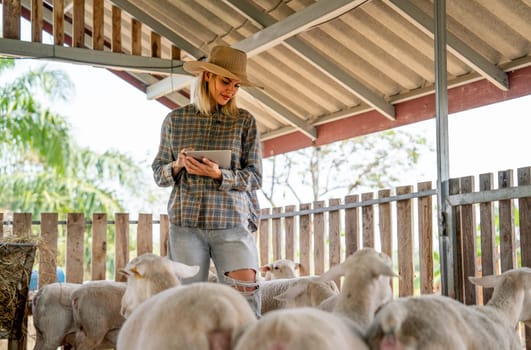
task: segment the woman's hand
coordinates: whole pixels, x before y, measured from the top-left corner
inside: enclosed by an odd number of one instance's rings
[[[207,158],[204,158],[200,161],[193,157],[185,156],[184,165],[188,173],[198,175],[210,177],[217,180],[222,180],[222,174],[217,163],[211,161]]]
[[[185,168],[186,152],[186,151],[191,150],[186,148],[184,149],[183,149],[179,152],[177,160],[173,161],[172,168],[174,177],[184,166]]]

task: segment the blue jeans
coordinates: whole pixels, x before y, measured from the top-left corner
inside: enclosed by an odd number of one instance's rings
[[[255,289],[251,292],[239,292],[246,298],[256,315],[260,318],[261,302],[258,282],[248,282],[233,279],[226,275],[234,270],[251,269],[257,274],[259,270],[258,261],[258,254],[255,240],[251,234],[245,227],[241,226],[229,229],[215,230],[204,230],[199,228],[185,227],[170,224],[170,230],[168,244],[168,254],[170,259],[189,265],[200,265],[200,272],[195,276],[182,280],[183,284],[203,281],[207,281],[211,258],[216,268],[218,280],[221,283],[236,287],[250,287]]]

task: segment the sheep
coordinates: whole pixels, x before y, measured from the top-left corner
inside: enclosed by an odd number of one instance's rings
[[[127,286],[121,304],[121,314],[126,318],[144,301],[150,297],[164,290],[181,285],[179,278],[186,278],[194,276],[199,270],[199,266],[191,266],[177,262],[172,261],[167,258],[150,253],[146,253],[131,260],[123,270],[119,271],[127,276]]]
[[[441,349],[486,349],[521,349],[520,340],[515,331],[518,321],[524,321],[527,325],[531,319],[531,268],[524,267],[507,271],[500,275],[486,276],[480,278],[469,277],[470,281],[485,288],[494,288],[493,295],[486,305],[466,305],[452,298],[441,295],[424,295],[399,298],[382,307],[376,315],[367,333],[367,340],[372,349]]]
[[[265,280],[261,281],[259,285],[261,298],[261,313],[264,314],[273,310],[288,307],[299,306],[315,306],[332,294],[338,294],[339,291],[334,281],[320,281],[318,276],[305,276],[288,279],[283,279]],[[291,298],[284,294],[291,285],[296,291]]]
[[[260,267],[260,271],[265,274],[264,276],[264,280],[268,280],[286,278],[294,278],[298,276],[296,271],[300,270],[300,264],[288,259],[280,259],[268,264],[264,265]]]
[[[299,278],[290,283],[284,292],[273,298],[282,302],[283,302],[282,308],[291,308],[308,306],[321,308],[321,305],[329,303],[329,301],[336,300],[340,292],[335,282],[331,281],[322,282],[316,277],[311,278]]]
[[[360,333],[364,334],[367,328],[372,320],[377,309],[382,305],[392,300],[393,296],[390,279],[397,276],[392,267],[392,261],[390,257],[383,253],[378,252],[372,248],[363,248],[351,254],[343,263],[334,266],[320,276],[320,280],[324,281],[338,279],[341,275],[345,276],[341,291],[334,302],[333,313],[347,317],[355,323]]]
[[[273,310],[248,327],[238,339],[234,350],[273,350],[365,350],[369,349],[362,337],[357,331],[351,320],[345,317],[310,307],[302,307],[300,308]]]
[[[82,284],[72,283],[51,283],[39,289],[36,293],[32,300],[32,309],[33,321],[36,332],[36,340],[34,350],[55,350],[60,346],[75,346],[75,330],[72,307],[72,293]]]
[[[72,305],[74,322],[76,329],[76,335],[75,340],[76,346],[76,350],[89,350],[98,348],[100,346],[107,348],[115,348],[118,332],[121,326],[125,320],[120,313],[121,301],[126,288],[126,284],[122,282],[109,281],[103,280],[101,281],[93,281],[83,284],[72,293]]]
[[[118,350],[170,349],[179,350],[183,349],[210,350],[232,349],[238,335],[242,333],[244,329],[257,321],[256,315],[243,295],[228,285],[206,282],[197,282],[162,291],[143,302],[126,320],[119,333],[117,346]]]

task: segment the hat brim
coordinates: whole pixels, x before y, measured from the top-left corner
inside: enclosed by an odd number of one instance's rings
[[[215,64],[209,62],[197,61],[188,61],[183,64],[183,69],[188,72],[194,75],[198,75],[205,71],[211,72],[217,75],[230,78],[232,79],[239,80],[241,85],[246,86],[264,88],[244,77],[236,75],[222,67]]]

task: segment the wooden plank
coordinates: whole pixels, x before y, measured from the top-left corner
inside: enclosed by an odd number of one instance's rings
[[[520,234],[520,243],[522,266],[531,267],[531,197],[527,197],[518,199]],[[517,168],[517,182],[519,186],[531,184],[531,167]]]
[[[92,45],[92,50],[104,50],[104,38],[105,40],[104,31],[104,0],[93,0],[93,12]]]
[[[432,195],[418,198],[418,221],[419,241],[420,259],[419,263],[420,267],[420,294],[430,294],[434,293],[434,270],[433,247],[433,212]],[[426,191],[432,189],[432,184],[429,180],[428,182],[422,182],[417,184],[418,191]]]
[[[397,201],[397,237],[398,259],[398,273],[401,277],[399,281],[399,297],[414,295],[414,263],[413,256],[414,252],[413,231],[413,208],[411,199],[407,199]],[[411,186],[401,186],[396,189],[397,195],[410,194],[414,188]]]
[[[282,222],[280,217],[272,219],[272,233],[273,255],[273,260],[277,260],[282,259]],[[272,214],[282,214],[282,207],[277,207],[272,209]]]
[[[42,0],[31,0],[31,41],[34,42],[38,42],[38,43],[42,42],[43,20],[43,4]]]
[[[157,33],[152,31],[150,39],[151,43],[151,57],[154,57],[161,58],[161,49],[162,51],[161,42],[161,36]]]
[[[112,42],[111,44],[112,48],[112,52],[121,53],[122,51],[121,28],[122,28],[121,23],[121,9],[116,6],[112,6]]]
[[[167,256],[168,254],[168,248],[169,226],[169,219],[167,214],[160,214],[160,219],[159,217],[160,225],[160,239],[159,237],[160,242],[160,246],[159,248],[160,252],[160,256]]]
[[[341,239],[340,235],[341,231],[340,222],[340,210],[333,210],[329,212],[329,223],[328,227],[329,237],[329,267],[335,266],[341,262]],[[329,200],[329,206],[333,207],[341,205],[341,200],[333,198]],[[341,278],[337,278],[335,281],[339,289],[341,286]]]
[[[137,229],[137,257],[146,253],[153,253],[153,225],[152,214],[140,213],[139,215]]]
[[[16,236],[30,236],[32,231],[32,213],[13,213],[13,229],[12,234]]]
[[[171,47],[171,59],[174,60],[181,60],[181,49],[173,45]]]
[[[64,0],[53,0],[53,18],[54,22],[53,25],[53,29],[54,45],[60,45],[60,46],[64,45],[65,40],[64,27]]]
[[[73,47],[84,48],[85,46],[84,40],[85,30],[85,10],[84,8],[85,4],[85,0],[73,0],[73,22],[72,45]]]
[[[94,213],[92,217],[92,247],[91,270],[91,280],[106,280],[106,264],[107,242],[107,213]]]
[[[325,216],[324,211],[320,213],[315,213],[313,217],[313,231],[314,235],[313,238],[314,268],[313,275],[320,275],[324,272],[325,256]],[[325,202],[323,201],[314,201],[313,204],[314,209],[324,208]]]
[[[516,267],[516,238],[514,216],[514,199],[499,200],[499,219],[500,241],[500,268],[502,272],[512,269]],[[498,171],[498,188],[509,188],[513,186],[513,170]]]
[[[392,258],[393,254],[392,249],[392,225],[391,202],[385,203],[378,203],[379,228],[380,238],[381,251],[387,255]],[[378,198],[388,198],[391,194],[391,189],[385,189],[378,191]]]
[[[373,204],[368,206],[363,206],[362,209],[362,237],[363,247],[374,247],[374,234],[375,229],[374,228],[375,224],[374,219],[374,208]],[[372,192],[368,193],[362,193],[362,202],[374,199],[374,196]]]
[[[261,266],[265,265],[269,263],[269,252],[270,230],[270,219],[263,219],[260,221],[259,232],[259,237],[260,259],[260,264]],[[271,209],[268,208],[261,209],[261,216],[270,215]]]
[[[359,234],[360,230],[359,225],[359,211],[357,207],[345,209],[345,253],[347,258],[349,256],[359,249]],[[345,204],[355,203],[359,202],[359,195],[350,195],[345,197]]]
[[[494,219],[494,207],[492,202],[488,202],[484,203],[480,203],[480,224],[481,246],[481,275],[483,276],[495,274],[496,258],[496,235]],[[479,174],[479,191],[486,191],[494,188],[494,177],[492,173]],[[482,304],[486,304],[491,299],[493,288],[479,288],[482,289]]]
[[[525,267],[531,267],[531,197],[518,198],[519,215],[520,235],[521,263]],[[517,182],[519,186],[531,184],[531,167],[517,168]],[[531,327],[525,326],[525,343],[526,349],[531,349]]]
[[[38,283],[38,288],[41,288],[48,284],[56,282],[56,278],[58,243],[58,213],[41,213],[41,222],[40,226],[41,230],[40,234],[42,241],[39,247],[39,261],[38,268],[39,272]]]
[[[129,213],[116,213],[115,218],[115,281],[120,281],[125,282],[126,278],[120,273],[120,269],[124,268],[129,261]]]
[[[286,259],[291,259],[289,260],[295,261],[295,216],[290,216],[285,218],[285,238],[286,242],[285,243],[285,253]],[[285,207],[285,213],[291,213],[295,211],[296,207],[295,205],[290,205]]]
[[[468,279],[469,276],[476,276],[476,260],[477,256],[476,243],[477,236],[476,229],[476,218],[474,205],[470,204],[461,206],[461,216],[463,246],[463,262],[464,284],[464,303],[468,305],[477,304],[476,295],[476,286],[471,283]],[[473,175],[460,178],[461,188],[461,193],[470,193],[474,191],[475,184]]]
[[[21,0],[2,0],[3,10],[3,38],[20,40],[21,28]]]
[[[3,238],[4,236],[4,222],[3,224],[4,218],[4,213],[0,212],[0,238]]]
[[[67,227],[66,250],[66,282],[75,283],[82,283],[84,279],[84,244],[85,222],[84,213],[67,213]]]
[[[300,276],[306,276],[311,274],[310,260],[311,244],[311,234],[312,230],[311,219],[311,214],[300,215],[299,221],[299,225],[300,229],[299,234],[299,239],[300,263],[301,264],[300,271]],[[304,203],[299,205],[299,209],[302,211],[311,209],[311,203]]]
[[[134,18],[132,18],[131,21],[131,53],[132,55],[141,56],[142,52],[142,23]]]
[[[454,267],[455,274],[455,295],[451,295],[454,291],[449,291],[449,296],[459,301],[464,302],[464,292],[463,253],[463,243],[461,221],[461,206],[451,208],[454,212],[454,217],[456,229],[456,238],[455,247],[453,247],[454,252],[457,263]],[[454,179],[449,179],[449,194],[460,194],[460,178]]]

